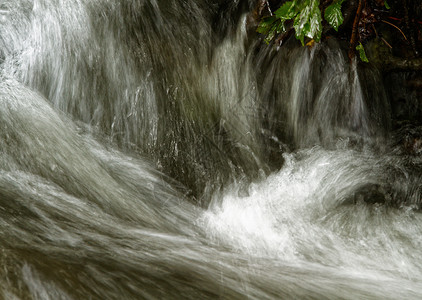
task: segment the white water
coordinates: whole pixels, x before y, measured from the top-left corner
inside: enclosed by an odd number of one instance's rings
[[[275,54],[269,46],[254,52],[255,42],[247,33],[246,17],[237,17],[237,2],[231,3],[223,21],[218,15],[220,6],[210,2],[188,4],[183,1],[22,0],[0,2],[0,43],[2,54],[0,98],[0,293],[4,299],[200,299],[205,298],[256,299],[279,298],[328,299],[418,299],[422,297],[422,218],[420,212],[421,159],[417,156],[407,155],[400,146],[390,147],[388,104],[377,72],[360,74],[348,65],[338,45],[320,45],[310,50],[288,45]],[[226,23],[239,24],[236,32],[217,30]],[[376,93],[364,89],[361,80],[372,82]]]

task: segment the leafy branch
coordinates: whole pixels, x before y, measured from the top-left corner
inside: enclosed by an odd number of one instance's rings
[[[321,38],[323,26],[322,25],[322,17],[319,0],[293,0],[286,2],[274,12],[274,15],[262,19],[258,27],[257,31],[262,34],[266,35],[265,41],[268,43],[277,35],[286,32],[286,24],[289,22],[293,22],[293,26],[296,38],[304,45],[305,36],[318,42],[319,42]],[[335,0],[325,9],[324,18],[337,32],[344,19],[341,10],[341,5],[346,0]]]
[[[296,39],[300,41],[302,45],[305,45],[305,38],[311,39],[311,43],[320,41],[323,34],[330,27],[338,33],[341,26],[346,20],[342,11],[342,6],[347,0],[315,0],[290,0],[288,1],[279,1],[284,3],[269,16],[262,18],[258,26],[257,31],[265,36],[265,41],[268,45],[273,40],[280,45],[294,31]],[[368,15],[361,19],[362,9],[366,4],[366,0],[359,0],[359,5],[354,6],[353,2],[347,2],[348,6],[346,10],[350,11],[351,8],[354,12],[354,20],[350,38],[349,53],[349,58],[353,59],[357,51],[362,61],[367,62],[368,60],[365,53],[365,49],[362,43],[365,39],[360,36],[359,31],[368,24]],[[378,4],[388,9],[390,8],[386,0],[377,0]],[[272,8],[268,7],[270,12]]]

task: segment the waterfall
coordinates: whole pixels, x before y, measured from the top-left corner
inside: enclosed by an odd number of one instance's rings
[[[207,298],[250,299],[286,298],[333,299],[418,299],[422,297],[422,273],[421,158],[408,152],[402,141],[407,133],[392,134],[389,98],[378,70],[349,63],[341,43],[331,40],[303,48],[292,39],[279,49],[261,44],[252,29],[248,12],[253,1],[113,0],[7,0],[0,2],[0,264],[0,296],[5,299],[200,299]]]

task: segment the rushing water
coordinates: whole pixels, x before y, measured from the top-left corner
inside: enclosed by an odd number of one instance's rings
[[[0,89],[0,293],[4,299],[196,299],[209,298],[398,299],[420,299],[422,295],[422,273],[421,156],[409,153],[410,130],[392,135],[389,103],[379,73],[369,68],[362,70],[348,63],[340,46],[333,40],[309,49],[299,47],[292,41],[279,49],[260,45],[251,34],[251,21],[241,11],[251,9],[240,1],[122,0],[0,0],[1,85]]]

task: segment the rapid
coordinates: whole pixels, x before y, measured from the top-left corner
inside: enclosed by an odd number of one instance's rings
[[[255,39],[249,14],[254,1],[112,0],[4,0],[0,2],[0,296],[4,299],[339,299],[422,299],[422,157],[408,152],[402,140],[410,139],[409,132],[391,130],[391,108],[382,77],[376,69],[350,64],[337,41],[330,40],[308,49],[291,41],[278,50]]]

